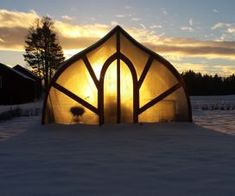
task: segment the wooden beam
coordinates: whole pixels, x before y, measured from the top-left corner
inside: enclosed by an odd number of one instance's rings
[[[55,88],[63,93],[72,99],[79,103],[85,107],[98,115],[99,115],[98,109],[94,107],[94,106],[90,104],[86,101],[81,98],[65,88],[57,83],[54,83],[53,86]]]
[[[175,91],[182,86],[181,83],[177,83],[177,84],[170,88],[169,89],[158,96],[156,97],[152,100],[143,106],[139,109],[138,114],[140,114],[152,106],[156,104],[162,100]]]
[[[91,65],[86,55],[84,55],[83,58],[83,60],[92,78],[94,82],[94,84],[95,84],[97,89],[98,89],[99,83],[99,82]]]
[[[138,123],[138,118],[139,102],[139,91],[138,87],[137,82],[132,82],[134,83],[133,88],[133,103],[134,101],[133,106],[133,121],[134,123]]]
[[[100,84],[98,92],[98,103],[99,119],[99,125],[105,124],[104,123],[104,90],[103,83],[104,85],[104,80],[101,80],[99,86]]]
[[[120,123],[121,121],[121,97],[120,76],[121,78],[120,73],[120,33],[121,32],[117,31],[117,40],[116,45],[118,57],[117,55],[117,123]]]
[[[147,74],[154,59],[152,56],[150,56],[145,66],[140,78],[138,82],[138,88],[139,90]]]

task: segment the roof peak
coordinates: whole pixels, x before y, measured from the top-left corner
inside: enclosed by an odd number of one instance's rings
[[[119,25],[116,25],[111,31],[118,32],[127,32],[123,29],[125,28],[123,28]]]
[[[119,25],[117,25],[113,28],[116,29],[124,29]]]

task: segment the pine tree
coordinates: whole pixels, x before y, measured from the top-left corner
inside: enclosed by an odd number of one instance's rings
[[[30,28],[27,36],[25,42],[25,51],[24,58],[30,67],[31,66],[37,75],[43,78],[45,88],[47,89],[52,77],[58,66],[65,60],[62,49],[57,38],[56,34],[54,30],[54,23],[50,17],[44,17],[40,19],[35,20],[35,25]]]

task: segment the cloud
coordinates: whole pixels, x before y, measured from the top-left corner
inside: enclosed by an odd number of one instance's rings
[[[139,25],[143,28],[128,27],[126,28],[131,35],[139,41],[148,45],[155,51],[165,54],[171,54],[197,56],[201,56],[211,58],[235,58],[235,42],[229,41],[230,42],[222,41],[203,41],[192,39],[178,38],[166,37],[159,35],[147,28],[143,23]],[[37,13],[33,11],[27,12],[20,12],[0,10],[0,49],[8,49],[23,50],[24,40],[27,33],[28,29],[33,23],[35,19],[39,17]],[[95,24],[88,24],[76,25],[61,21],[55,20],[55,29],[59,36],[60,41],[64,49],[72,50],[77,48],[81,49],[87,47],[105,35],[112,27],[118,23],[114,21],[110,25],[94,23]],[[217,25],[213,28],[218,28],[224,26],[224,25],[228,27],[228,32],[234,33],[234,29],[231,27],[222,23]],[[156,25],[151,28],[160,28],[161,26]]]
[[[29,28],[34,24],[35,20],[40,17],[35,11],[23,12],[11,11],[0,9],[0,50],[14,50],[16,51],[24,49],[24,40],[27,34]],[[65,47],[69,48],[74,47],[80,48],[85,47],[91,44],[91,40],[94,41],[106,34],[108,30],[111,30],[109,25],[100,24],[96,23],[91,25],[87,24],[83,25],[73,25],[64,21],[60,21],[56,20],[55,23],[55,29],[59,36],[61,43],[65,44]],[[77,43],[76,47],[73,43]],[[79,40],[79,44],[77,41],[75,40]],[[68,16],[66,17],[63,18],[68,18]],[[87,44],[84,44],[86,41]]]
[[[35,19],[39,18],[39,15],[33,10],[27,12],[11,11],[3,9],[0,9],[0,27],[9,27],[7,28],[21,27],[28,28],[35,20]]]
[[[132,8],[132,7],[128,5],[127,4],[124,8],[127,10],[133,9]]]
[[[144,24],[140,24],[140,25],[143,29],[147,29],[146,28]]]
[[[142,19],[135,17],[131,18],[132,21],[140,21]]]
[[[182,26],[180,29],[183,31],[192,32],[195,30],[190,26]]]
[[[183,31],[190,32],[194,32],[193,24],[193,20],[191,17],[188,22],[190,24],[187,26],[182,26],[180,29]]]
[[[126,16],[122,14],[118,14],[114,16],[117,18],[122,18],[126,17]]]
[[[226,31],[224,32],[230,33],[235,35],[234,32],[235,34],[235,24],[233,23],[220,23],[222,22],[214,24],[211,28],[212,30],[216,30],[220,29]]]
[[[62,38],[60,42],[64,49],[67,50],[71,50],[76,51],[76,49],[80,50],[85,48],[91,45],[97,41],[98,41],[98,38],[96,37],[85,37],[79,38],[79,37],[75,39],[73,38],[69,38],[63,39]]]
[[[224,40],[229,40],[233,41],[235,37],[235,23],[224,23],[220,22],[215,24],[211,27],[212,30],[218,32],[216,33],[221,33],[219,40],[223,41]]]
[[[162,10],[163,15],[167,16],[168,14],[167,10],[164,8],[160,9]]]
[[[228,25],[230,24],[222,23],[218,23],[214,24],[211,28],[213,30],[219,29],[222,28],[230,26]]]
[[[152,25],[148,28],[152,29],[156,29],[157,28],[161,29],[162,27],[162,25]]]
[[[132,27],[130,26],[125,28],[136,40],[160,54],[173,60],[173,62],[177,59],[180,61],[186,57],[190,58],[221,59],[226,62],[228,59],[235,60],[235,41],[205,41],[194,39],[174,37],[166,37],[164,33],[158,35],[153,29],[163,27],[160,25],[153,25],[148,27],[143,24],[139,25],[143,28]],[[112,27],[118,24],[115,20],[108,24],[101,24],[97,23],[89,24],[72,24],[65,21],[55,20],[55,29],[58,35],[61,44],[67,57],[91,45],[101,38],[110,31]],[[24,40],[29,28],[39,16],[35,11],[22,12],[3,10],[0,9],[0,50],[23,51],[24,49]],[[235,34],[235,29],[233,24],[222,23],[218,23],[211,27],[213,30],[224,29],[227,34]],[[193,21],[189,19],[189,24],[193,25]],[[191,31],[188,27],[183,29]]]
[[[35,21],[40,16],[33,10],[27,12],[11,11],[3,9],[0,9],[0,41],[1,39],[0,46],[0,50],[11,50],[18,51],[23,50],[24,46],[24,41],[26,34],[27,36],[28,29]]]
[[[191,17],[189,20],[189,25],[192,26],[193,26],[193,19]]]
[[[94,17],[90,17],[90,19],[92,22],[96,21],[96,18]]]
[[[96,23],[92,24],[75,25],[73,24],[67,23],[60,21],[55,21],[55,28],[59,35],[60,36],[64,38],[80,38],[85,37],[83,38],[91,37],[95,37],[99,38],[106,34],[110,27],[109,25]]]
[[[9,27],[2,28],[4,27],[0,27],[0,40],[1,38],[0,46],[0,50],[10,50],[19,51],[24,49],[24,41],[25,37],[27,34],[27,29],[23,27],[7,28]]]
[[[234,34],[235,32],[235,26],[230,26],[227,30],[228,33]]]
[[[215,13],[219,13],[220,12],[216,9],[211,10]]]
[[[176,67],[179,72],[183,72],[189,70],[194,70],[195,72],[199,72],[203,74],[207,74],[212,75],[218,74],[221,76],[229,76],[235,73],[235,69],[234,65],[217,64],[212,66],[210,64],[200,63],[174,63],[173,61],[174,66]]]
[[[111,21],[110,25],[111,23],[111,26],[117,26],[119,23],[116,21]]]
[[[154,50],[159,52],[160,53],[176,54],[181,55],[196,56],[201,57],[205,57],[209,59],[216,58],[226,58],[235,59],[235,48],[234,48],[214,47],[209,45],[207,46],[199,46],[201,47],[195,46],[175,46],[174,44],[172,45],[156,45],[149,43],[147,43],[148,46]]]
[[[66,21],[72,21],[74,19],[72,17],[65,15],[61,17],[63,18],[61,19],[64,19]]]
[[[27,34],[29,27],[34,23],[35,19],[39,17],[36,13],[31,11],[27,13],[22,12],[8,11],[4,10],[0,10],[0,40],[1,38],[0,46],[0,50],[24,50],[24,40]],[[94,41],[103,36],[108,31],[110,27],[107,25],[102,24],[82,25],[72,25],[72,24],[60,21],[55,21],[55,29],[59,36],[61,43],[64,44],[65,48],[69,48],[76,47],[78,48],[85,47],[89,44],[91,44],[91,40]]]
[[[235,42],[227,41],[202,41],[193,39],[181,38],[166,38],[162,37],[157,41],[153,42],[155,41],[150,40],[146,42],[145,41],[145,45],[149,47],[153,50],[163,55],[174,55],[182,58],[189,57],[193,57],[211,59],[221,59],[226,60],[230,59],[235,60]]]

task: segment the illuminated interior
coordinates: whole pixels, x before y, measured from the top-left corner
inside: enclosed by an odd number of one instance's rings
[[[117,98],[116,100],[117,94],[117,73],[116,75],[117,67],[117,63],[115,60],[109,67],[106,72],[104,82],[104,108],[105,106],[104,113],[104,118],[106,123],[115,123],[117,119]]]
[[[191,110],[189,100],[185,90],[184,84],[179,74],[170,63],[155,53],[147,49],[134,40],[121,27],[117,26],[101,40],[87,49],[72,57],[63,64],[55,75],[52,81],[45,100],[42,122],[45,124],[50,123],[73,124],[79,123],[84,124],[123,123],[124,123],[184,121],[191,121]]]

